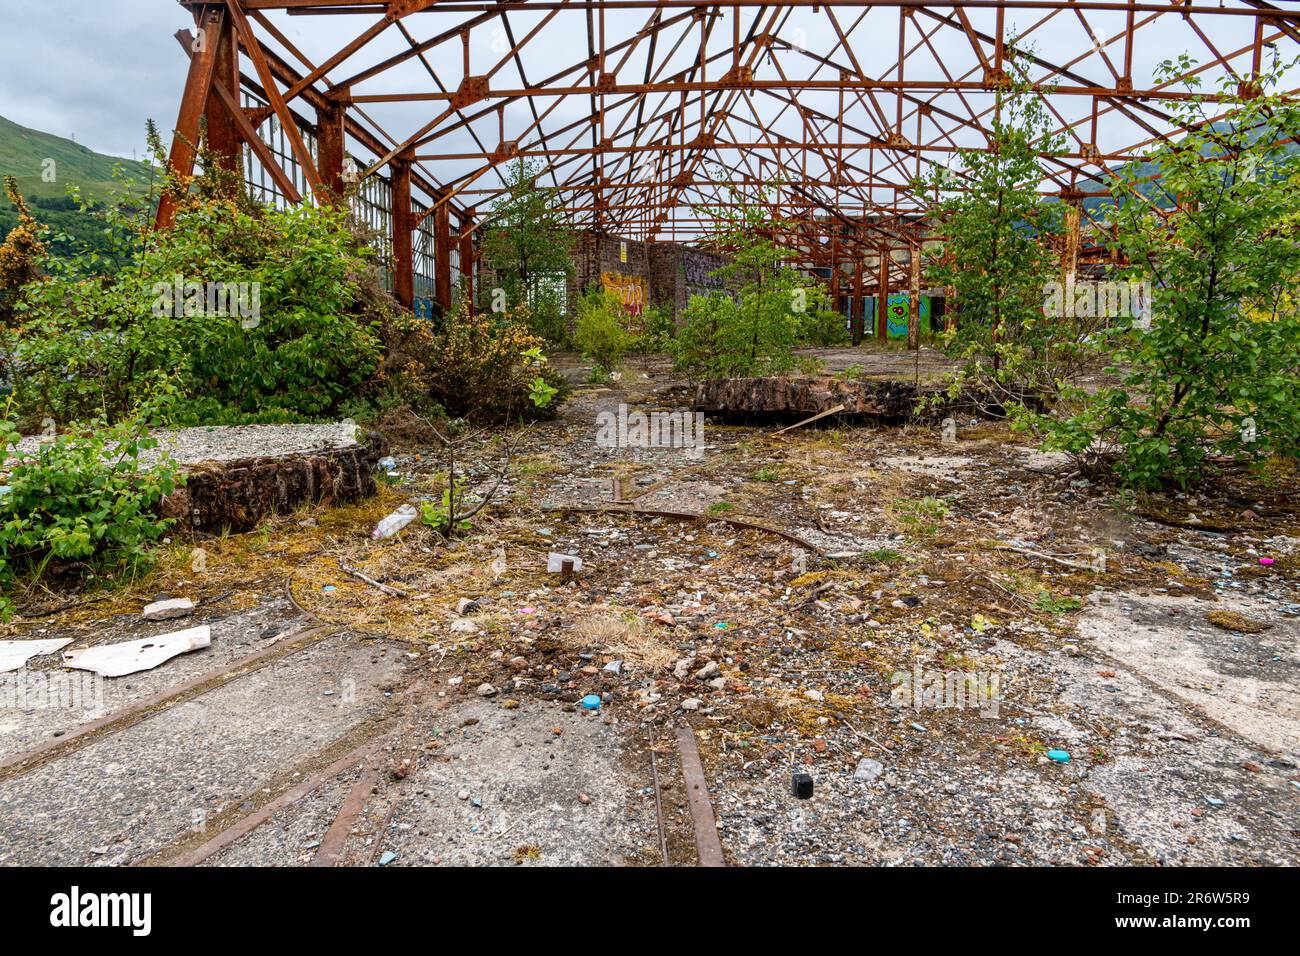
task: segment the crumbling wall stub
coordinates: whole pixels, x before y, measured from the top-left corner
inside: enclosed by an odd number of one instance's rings
[[[574,250],[575,274],[569,290],[570,312],[576,318],[576,299],[595,283],[617,293],[633,315],[641,315],[645,309],[668,304],[678,319],[693,295],[723,289],[724,281],[712,274],[728,261],[724,256],[694,249],[675,242],[643,242],[611,235],[588,232],[580,236]]]
[[[907,381],[880,381],[842,380],[829,376],[807,377],[770,376],[764,377],[718,379],[699,383],[692,409],[717,415],[760,416],[779,418],[812,416],[842,405],[842,415],[871,417],[886,421],[902,421],[914,416],[921,400],[929,395],[937,393],[938,389],[919,387]]]
[[[375,465],[388,447],[383,437],[373,432],[367,445],[273,458],[252,457],[233,461],[204,463],[189,467],[185,485],[161,501],[160,516],[177,519],[179,532],[248,532],[269,515],[288,513],[304,505],[353,503],[370,497],[376,492]]]

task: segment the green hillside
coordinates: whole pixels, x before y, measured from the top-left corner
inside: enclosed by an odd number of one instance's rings
[[[149,168],[146,164],[97,153],[70,140],[20,126],[0,116],[0,175],[12,175],[17,179],[23,195],[29,199],[64,198],[70,185],[78,185],[88,199],[103,197],[113,183],[113,169],[119,164],[145,182],[149,180]],[[46,182],[42,175],[48,160],[53,161],[54,182]]]
[[[94,216],[81,210],[66,194],[70,186],[78,185],[85,200],[105,199],[114,185],[114,169],[119,166],[143,185],[150,181],[151,171],[147,164],[96,153],[70,140],[23,127],[0,116],[0,176],[13,175],[34,216],[57,234],[71,235],[83,246],[101,249],[103,224]],[[16,211],[0,189],[0,239],[18,223]],[[47,159],[53,160],[54,182],[43,181],[42,170]],[[68,254],[74,249],[69,243],[55,242],[52,250],[57,254]]]

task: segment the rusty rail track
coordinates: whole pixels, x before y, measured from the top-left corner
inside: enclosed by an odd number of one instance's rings
[[[75,752],[105,737],[118,733],[174,706],[194,699],[315,645],[345,629],[341,626],[322,623],[294,633],[291,637],[154,694],[83,726],[63,737],[45,744],[11,756],[0,762],[0,783],[19,777],[54,760]]]

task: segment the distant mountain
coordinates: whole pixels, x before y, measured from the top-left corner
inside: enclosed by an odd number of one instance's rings
[[[1144,161],[1133,161],[1119,170],[1126,178],[1130,177],[1140,182],[1137,189],[1140,194],[1147,197],[1159,196],[1161,192],[1160,171],[1158,164]],[[1080,182],[1078,187],[1081,191],[1090,192],[1105,191],[1108,187],[1104,180],[1097,177],[1090,177]],[[1083,200],[1083,207],[1090,212],[1112,205],[1112,200],[1106,196],[1091,196]],[[1289,142],[1283,144],[1280,151],[1284,156],[1293,157],[1300,149],[1300,144]],[[1230,124],[1225,120],[1211,124],[1210,129],[1215,131],[1229,128]],[[1210,155],[1209,150],[1203,150],[1206,156]]]
[[[54,232],[73,236],[83,244],[99,249],[103,244],[102,223],[93,215],[84,212],[66,195],[70,186],[79,186],[83,199],[95,201],[107,198],[114,185],[114,168],[121,166],[127,176],[144,186],[150,182],[151,170],[148,164],[97,153],[68,139],[23,127],[0,116],[0,176],[13,175],[34,216]],[[18,223],[17,212],[0,189],[0,239]],[[71,251],[71,245],[55,242],[55,254],[65,254]]]
[[[143,182],[149,182],[150,170],[148,164],[97,153],[71,140],[23,127],[0,116],[0,176],[9,175],[16,177],[23,195],[29,199],[52,199],[65,197],[69,186],[78,185],[87,198],[103,198],[113,184],[113,170],[120,164],[129,174]]]

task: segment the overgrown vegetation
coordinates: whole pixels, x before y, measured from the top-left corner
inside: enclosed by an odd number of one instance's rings
[[[605,378],[618,369],[634,344],[633,338],[628,328],[628,314],[617,295],[599,285],[592,285],[579,300],[574,343],[586,358],[593,362],[595,376]]]
[[[0,619],[8,620],[14,609],[9,593],[17,578],[39,578],[53,561],[76,564],[94,574],[136,573],[150,561],[153,546],[172,522],[159,519],[155,510],[162,498],[174,490],[180,478],[177,467],[166,457],[148,465],[141,456],[156,445],[139,422],[124,422],[108,427],[86,426],[48,437],[34,449],[20,450],[21,435],[6,421],[0,423],[0,437],[4,444],[5,485],[0,488]]]
[[[18,292],[12,305],[17,324],[7,342],[16,405],[23,422],[125,421],[146,403],[156,406],[165,420],[180,424],[302,420],[334,416],[341,401],[361,388],[376,370],[382,353],[377,331],[381,315],[362,298],[361,287],[372,253],[350,229],[345,211],[332,206],[261,207],[248,201],[236,177],[213,173],[188,184],[168,184],[182,197],[173,228],[159,232],[151,228],[152,201],[135,197],[127,183],[119,200],[103,206],[105,230],[120,261],[110,274],[101,274],[102,254],[89,249],[65,257],[47,256],[39,262],[39,274]]]
[[[38,273],[37,263],[46,255],[47,247],[41,226],[31,214],[14,177],[6,175],[3,180],[4,192],[17,211],[18,223],[0,244],[0,328],[8,330],[14,322],[13,305],[23,287],[34,280]]]
[[[1109,185],[1115,198],[1113,247],[1128,264],[1126,277],[1153,280],[1153,311],[1148,327],[1131,319],[1118,319],[1096,337],[1092,347],[1115,362],[1111,370],[1121,381],[1091,394],[1073,393],[1081,410],[1065,418],[1035,418],[1053,447],[1070,452],[1087,465],[1112,468],[1126,485],[1150,489],[1170,482],[1183,487],[1203,475],[1206,464],[1217,456],[1250,461],[1300,453],[1300,322],[1295,291],[1300,277],[1300,247],[1294,239],[1300,219],[1300,171],[1286,143],[1300,126],[1300,111],[1290,97],[1273,92],[1283,70],[1276,63],[1246,91],[1224,82],[1232,110],[1226,119],[1211,122],[1224,104],[1207,102],[1196,76],[1187,81],[1189,99],[1172,101],[1176,122],[1191,130],[1180,139],[1157,142],[1151,161],[1160,174],[1154,188],[1139,168],[1119,168]],[[1185,57],[1162,67],[1167,79],[1189,74],[1192,63]]]
[[[1028,402],[1036,406],[1053,404],[1062,383],[1083,371],[1084,343],[1096,322],[1077,323],[1043,315],[1044,286],[1057,275],[1059,262],[1051,247],[1062,226],[1062,206],[1039,195],[1043,174],[1039,154],[1059,151],[1062,141],[1050,133],[1052,122],[1039,95],[1015,85],[998,90],[988,132],[988,149],[964,149],[958,152],[958,172],[941,169],[916,183],[917,189],[934,197],[932,214],[945,239],[940,252],[932,252],[925,268],[926,283],[951,289],[960,312],[959,322],[942,337],[944,349],[964,363],[950,381],[950,397],[974,397],[990,414],[1001,415],[1009,408]],[[1010,68],[1019,69],[1013,56]]]
[[[467,302],[462,302],[458,313],[436,327],[423,322],[413,327],[406,349],[418,366],[407,373],[420,383],[420,390],[443,409],[448,417],[469,419],[481,422],[503,422],[513,413],[535,418],[553,414],[550,402],[540,405],[531,401],[532,394],[545,391],[561,402],[570,390],[565,378],[540,359],[547,342],[529,330],[527,307],[518,307],[500,315],[471,310]]]
[[[733,204],[713,211],[718,224],[709,237],[709,245],[730,258],[713,274],[722,279],[724,289],[692,296],[684,313],[685,323],[673,348],[677,367],[693,379],[787,373],[799,364],[792,349],[805,343],[830,344],[845,340],[841,317],[832,311],[825,288],[785,262],[785,254],[772,237],[775,224],[761,196],[751,202],[732,189]]]
[[[574,273],[572,253],[576,238],[567,225],[559,192],[538,185],[539,165],[519,160],[509,169],[505,193],[495,201],[480,233],[481,276],[478,307],[499,314],[509,309],[527,317],[531,332],[558,346],[567,343],[566,312],[566,283]]]
[[[546,414],[560,390],[548,382],[548,364],[539,347],[533,346],[517,353],[509,363],[513,377],[507,388],[501,422],[506,427],[495,442],[501,449],[500,469],[491,484],[471,491],[467,478],[459,471],[459,460],[463,447],[478,437],[478,432],[468,430],[463,419],[448,421],[445,432],[434,431],[446,458],[445,483],[439,499],[425,502],[420,507],[421,521],[447,539],[469,530],[473,518],[493,501],[509,473],[515,443],[519,436],[511,436],[508,427],[528,418]],[[515,381],[526,387],[522,396]]]
[[[415,319],[383,290],[373,249],[342,203],[270,208],[249,201],[240,178],[202,150],[204,174],[182,180],[166,176],[158,185],[179,199],[173,227],[159,233],[152,228],[157,192],[139,193],[137,181],[124,175],[112,200],[81,208],[101,219],[104,242],[77,250],[61,256],[47,229],[32,217],[13,183],[6,184],[21,220],[0,249],[0,302],[5,370],[11,392],[0,540],[0,582],[7,593],[19,578],[39,576],[51,562],[93,574],[138,567],[169,523],[158,519],[157,506],[180,478],[171,463],[143,464],[140,453],[153,446],[146,425],[222,424],[375,417],[399,408],[424,424],[446,415],[489,422],[543,416],[568,387],[541,355],[546,342],[529,330],[530,310],[522,300],[498,315],[469,308],[437,325]],[[453,468],[448,499],[448,531],[461,527],[460,482]],[[17,452],[18,427],[45,432],[50,440]],[[151,126],[149,139],[161,167],[161,144]]]

